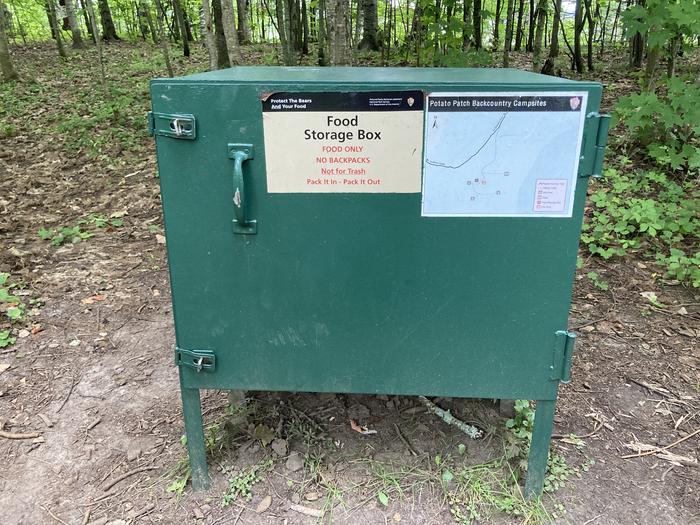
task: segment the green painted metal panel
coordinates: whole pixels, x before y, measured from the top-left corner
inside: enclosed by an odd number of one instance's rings
[[[558,381],[550,379],[557,331],[566,329],[587,178],[579,176],[572,218],[421,218],[419,194],[267,194],[260,94],[277,91],[346,91],[414,89],[426,91],[494,91],[571,90],[572,82],[513,70],[238,68],[175,79],[156,80],[152,84],[153,111],[162,114],[196,115],[197,140],[179,140],[164,136],[156,136],[167,237],[178,348],[214,350],[217,361],[215,374],[183,369],[183,381],[187,387],[414,394],[483,397],[555,399]],[[226,151],[229,143],[253,144],[257,155],[245,164],[250,216],[257,220],[258,234],[249,236],[233,235],[233,162]],[[581,172],[589,171],[597,129],[586,125]],[[589,91],[588,112],[599,107],[601,87],[594,83],[575,83],[576,89]]]

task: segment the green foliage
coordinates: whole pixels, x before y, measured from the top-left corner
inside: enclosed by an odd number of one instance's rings
[[[644,248],[652,250],[659,262],[678,279],[693,284],[693,276],[697,276],[696,256],[688,256],[677,247],[681,243],[695,241],[700,234],[700,190],[694,181],[676,182],[663,173],[654,171],[628,174],[610,167],[605,173],[604,179],[590,197],[591,211],[581,237],[582,242],[590,252],[606,259]]]
[[[59,246],[69,243],[78,243],[84,240],[91,238],[94,234],[94,229],[117,228],[124,226],[124,221],[120,217],[126,212],[117,212],[110,218],[95,214],[90,214],[84,219],[79,220],[74,226],[62,227],[49,229],[41,228],[38,232],[38,236],[43,240],[48,240],[52,246]],[[88,232],[88,228],[93,230]],[[120,216],[117,218],[113,217]]]
[[[608,291],[609,287],[608,283],[597,274],[599,273],[591,271],[586,274],[587,278],[599,289],[603,291]]]
[[[252,501],[252,487],[261,480],[260,474],[270,470],[273,465],[273,459],[266,459],[266,460],[242,470],[237,474],[230,477],[228,482],[228,486],[222,497],[221,507],[226,507],[236,500],[240,496],[246,501]]]
[[[700,12],[696,0],[678,0],[670,2],[666,0],[646,0],[646,2],[627,7],[622,14],[622,20],[628,39],[638,32],[647,36],[647,44],[650,48],[659,49],[666,47],[673,38],[680,36],[688,36],[693,37],[700,32]]]
[[[657,254],[657,263],[666,268],[666,276],[679,281],[689,283],[696,288],[700,287],[700,250],[693,255],[687,255],[682,249],[670,248],[670,255]]]
[[[93,234],[82,230],[79,224],[71,227],[61,227],[57,229],[48,230],[43,228],[38,231],[38,234],[41,239],[50,241],[51,245],[56,246],[60,246],[66,243],[78,243],[93,236]]]
[[[531,439],[535,413],[531,407],[529,400],[516,400],[514,408],[515,410],[515,417],[506,421],[506,426],[517,438],[524,439]]]
[[[15,322],[22,321],[26,306],[19,297],[12,294],[11,290],[18,287],[18,283],[9,283],[10,274],[3,271],[0,275],[0,306],[4,311],[5,315],[10,321]],[[10,336],[10,331],[3,330],[0,334],[0,346],[4,347],[15,342],[15,338]]]
[[[0,348],[4,348],[15,343],[17,338],[11,336],[11,332],[8,328],[4,330],[0,330]]]
[[[650,158],[662,167],[694,173],[696,177],[700,166],[700,85],[674,77],[666,82],[664,95],[648,92],[624,96],[619,99],[615,112],[616,117],[623,125],[626,132],[625,139],[627,143],[642,147]]]

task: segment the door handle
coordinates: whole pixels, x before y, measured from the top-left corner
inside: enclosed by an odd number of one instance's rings
[[[254,158],[254,148],[252,144],[228,144],[228,157],[234,161],[233,172],[233,198],[235,218],[232,225],[233,232],[237,234],[251,235],[257,233],[257,221],[247,217],[247,206],[249,195],[246,194],[245,182],[243,170],[243,163],[248,160]]]

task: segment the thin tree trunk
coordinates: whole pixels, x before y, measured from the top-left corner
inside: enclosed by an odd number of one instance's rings
[[[675,73],[676,61],[682,40],[682,36],[676,34],[672,39],[669,48],[669,54],[667,68],[667,74],[668,78],[674,77]]]
[[[317,27],[318,37],[318,62],[319,66],[326,66],[328,63],[327,42],[326,21],[326,0],[318,0],[318,7]]]
[[[504,48],[503,57],[503,67],[505,68],[509,67],[509,55],[511,48],[513,33],[514,19],[514,8],[515,0],[508,0],[507,5],[507,14],[505,36]]]
[[[231,0],[221,0],[223,26],[230,66],[232,67],[239,64],[238,51],[238,46],[235,22],[233,8]]]
[[[108,0],[98,0],[98,3],[102,25],[103,33],[102,38],[107,41],[112,40],[120,40],[120,38],[117,34],[108,2]]]
[[[211,6],[209,0],[202,0],[201,32],[204,38],[205,44],[209,58],[209,70],[216,70],[218,67],[217,50],[213,24],[212,25]]]
[[[536,17],[536,29],[533,44],[533,71],[540,71],[540,65],[544,31],[547,15],[547,10],[548,0],[539,0],[537,5],[535,19]]]
[[[190,56],[190,50],[186,27],[184,17],[182,6],[179,0],[172,0],[172,2],[175,18],[175,22],[178,28],[178,33],[181,39],[183,48],[183,56],[188,57]]]
[[[174,77],[174,73],[171,61],[168,39],[166,38],[163,21],[164,15],[163,7],[161,1],[162,0],[155,0],[156,12],[156,21],[158,33],[158,38],[168,74],[169,77]]]
[[[153,19],[151,12],[151,6],[149,0],[141,0],[140,3],[142,11],[151,34],[152,40],[154,44],[158,44],[158,32],[154,24]]]
[[[552,20],[550,44],[548,58],[553,59],[559,56],[559,45],[558,36],[560,21],[560,16],[561,10],[562,0],[554,0],[554,14]]]
[[[594,71],[593,58],[593,44],[595,37],[595,25],[593,17],[591,11],[591,0],[585,0],[585,5],[584,5],[587,23],[588,25],[587,53],[587,67],[588,71]]]
[[[602,21],[601,28],[600,38],[599,57],[602,58],[604,54],[606,39],[605,40],[606,35],[608,19],[610,10],[610,7],[612,2],[608,1],[605,15]]]
[[[503,4],[502,0],[496,0],[496,9],[494,21],[493,40],[493,50],[497,50],[499,45],[500,35],[500,24],[501,20],[500,20],[502,8],[502,4]]]
[[[472,41],[474,31],[472,15],[473,0],[464,0],[462,22],[463,20],[462,37],[462,51],[466,53],[469,49]]]
[[[75,14],[75,9],[74,0],[65,0],[65,5],[71,31],[72,37],[72,48],[79,49],[83,48],[83,44],[79,26],[77,22],[77,18]]]
[[[482,0],[474,0],[473,15],[474,41],[475,49],[480,50],[483,44],[482,41],[482,17],[481,13],[482,9]]]
[[[51,26],[52,32],[55,36],[55,39],[59,56],[66,59],[67,55],[61,37],[60,31],[56,15],[56,10],[54,0],[47,0],[49,20]]]
[[[619,20],[621,11],[622,4],[622,0],[619,0],[618,3],[614,19],[610,42],[611,42],[614,48],[615,42],[615,38]]]
[[[251,43],[251,32],[247,14],[247,4],[246,0],[236,0],[238,29],[238,42],[242,45]]]
[[[102,42],[100,36],[92,3],[92,0],[84,0],[85,8],[88,10],[92,26],[92,30],[95,37],[96,46],[98,51],[98,56],[100,64],[101,83],[103,90],[107,90],[107,85],[103,53]]]
[[[523,30],[523,20],[525,7],[524,0],[519,0],[517,11],[518,14],[517,19],[517,25],[515,33],[515,42],[514,51],[520,51],[522,46]]]
[[[584,24],[583,17],[583,4],[581,0],[576,0],[574,26],[574,48],[573,65],[577,73],[583,73],[583,64],[581,48],[581,35]]]
[[[2,80],[6,82],[19,79],[18,74],[14,68],[10,54],[7,36],[5,28],[6,28],[6,23],[4,6],[0,3],[0,70],[2,74]]]
[[[302,34],[302,55],[309,55],[309,40],[310,36],[307,0],[301,0],[301,12]]]
[[[537,18],[535,4],[535,0],[529,0],[529,15],[528,32],[528,36],[526,46],[526,52],[532,52],[533,50]]]

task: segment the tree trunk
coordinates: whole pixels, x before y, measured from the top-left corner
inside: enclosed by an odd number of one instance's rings
[[[500,20],[502,8],[502,0],[496,0],[496,9],[494,21],[493,40],[493,49],[496,50],[498,49],[500,36]]]
[[[212,0],[212,11],[214,19],[215,34],[216,40],[218,67],[221,68],[226,68],[231,67],[229,60],[226,39],[224,33],[221,4],[222,0]]]
[[[610,41],[614,48],[616,33],[617,29],[621,11],[622,4],[622,0],[619,0],[618,3],[614,19],[611,33],[611,37]]]
[[[547,16],[547,10],[548,0],[539,0],[537,5],[535,18],[536,20],[536,29],[533,44],[533,71],[538,72],[540,69],[540,65],[542,46],[543,42],[544,28]]]
[[[140,0],[141,9],[151,34],[152,40],[154,44],[158,44],[158,32],[154,24],[153,18],[151,12],[151,8],[150,4],[148,0]]]
[[[326,0],[328,25],[327,25],[330,48],[330,65],[335,66],[347,65],[351,64],[351,58],[348,21],[349,21],[349,5],[348,0]]]
[[[5,30],[7,22],[5,18],[5,14],[4,5],[0,3],[0,71],[2,74],[2,80],[5,82],[19,79],[18,75],[13,65],[9,50],[7,35]]]
[[[554,15],[553,13],[551,32],[550,45],[548,57],[552,60],[559,56],[559,43],[558,38],[562,0],[554,0]]]
[[[72,37],[72,48],[79,49],[83,48],[83,44],[80,30],[75,13],[74,0],[66,0],[65,5],[71,31]]]
[[[222,20],[224,33],[228,55],[229,63],[231,67],[238,65],[239,61],[238,54],[238,46],[235,21],[233,9],[232,0],[221,0],[222,16]]]
[[[511,50],[512,40],[513,35],[514,17],[514,8],[515,0],[508,0],[507,5],[507,14],[505,36],[504,48],[503,57],[503,67],[505,68],[509,67],[509,54]]]
[[[537,19],[535,3],[535,0],[529,0],[529,15],[528,32],[528,36],[526,46],[526,52],[533,52],[534,48],[535,31],[536,29]],[[540,46],[542,44],[540,41]]]
[[[515,42],[514,51],[520,51],[522,46],[523,30],[523,20],[525,7],[524,0],[519,0],[517,11],[517,27],[515,33]]]
[[[168,40],[166,37],[164,27],[164,12],[161,0],[155,0],[156,10],[156,19],[158,34],[158,40],[159,40],[163,56],[165,62],[169,77],[174,77],[174,73],[171,61]]]
[[[610,8],[612,2],[608,1],[605,15],[602,22],[601,27],[599,55],[602,58],[604,55],[606,36],[607,27]]]
[[[121,40],[117,34],[108,2],[108,0],[98,0],[98,3],[102,25],[103,34],[102,37],[105,41],[114,40]]]
[[[361,8],[363,24],[362,25],[362,38],[358,45],[359,50],[370,50],[375,51],[379,50],[380,46],[378,39],[378,9],[377,0],[359,0]]]
[[[472,41],[474,31],[472,18],[473,0],[464,0],[462,22],[463,20],[462,37],[462,51],[466,53],[469,49]]]
[[[583,4],[582,0],[576,0],[574,24],[574,48],[573,65],[577,73],[583,73],[583,63],[581,49],[581,35],[584,24],[583,17]]]
[[[102,88],[106,91],[107,86],[105,69],[102,43],[102,39],[100,38],[99,29],[97,25],[96,17],[93,9],[92,0],[83,0],[87,11],[89,11],[89,15],[96,46],[98,51],[98,56],[100,65],[101,81]]]
[[[180,0],[172,0],[173,8],[175,17],[175,21],[178,27],[178,32],[182,41],[183,49],[183,56],[188,57],[190,56],[190,49],[187,34],[182,6]],[[226,0],[222,0],[222,2],[226,2]]]
[[[212,23],[211,8],[209,0],[202,0],[201,32],[204,39],[209,58],[209,70],[216,70],[218,67],[216,41],[214,33],[214,28]]]
[[[56,10],[54,0],[47,0],[49,22],[53,33],[54,34],[58,52],[60,57],[66,58],[67,54],[63,45],[56,15]]]
[[[482,9],[482,0],[474,0],[473,15],[474,41],[474,45],[475,49],[480,50],[482,47],[482,17],[481,13]]]
[[[682,36],[676,34],[672,39],[669,48],[669,54],[667,68],[667,74],[668,78],[674,77],[675,73],[676,61],[682,40]]]
[[[251,43],[251,33],[250,26],[248,22],[247,9],[248,8],[246,0],[236,0],[238,24],[237,29],[238,42],[242,45]]]
[[[593,17],[591,11],[591,0],[585,0],[585,11],[588,27],[587,50],[587,67],[588,71],[594,71],[593,58],[593,44],[595,37],[595,25]]]
[[[325,0],[319,0],[318,3],[317,29],[318,49],[318,66],[326,66],[328,63],[327,40],[326,21],[326,4]]]
[[[282,50],[284,64],[288,66],[294,65],[294,58],[292,48],[292,44],[290,40],[289,25],[289,16],[287,0],[276,0],[276,12],[278,33]]]
[[[301,4],[302,26],[302,55],[309,55],[309,26],[308,11],[307,0],[302,0]]]

